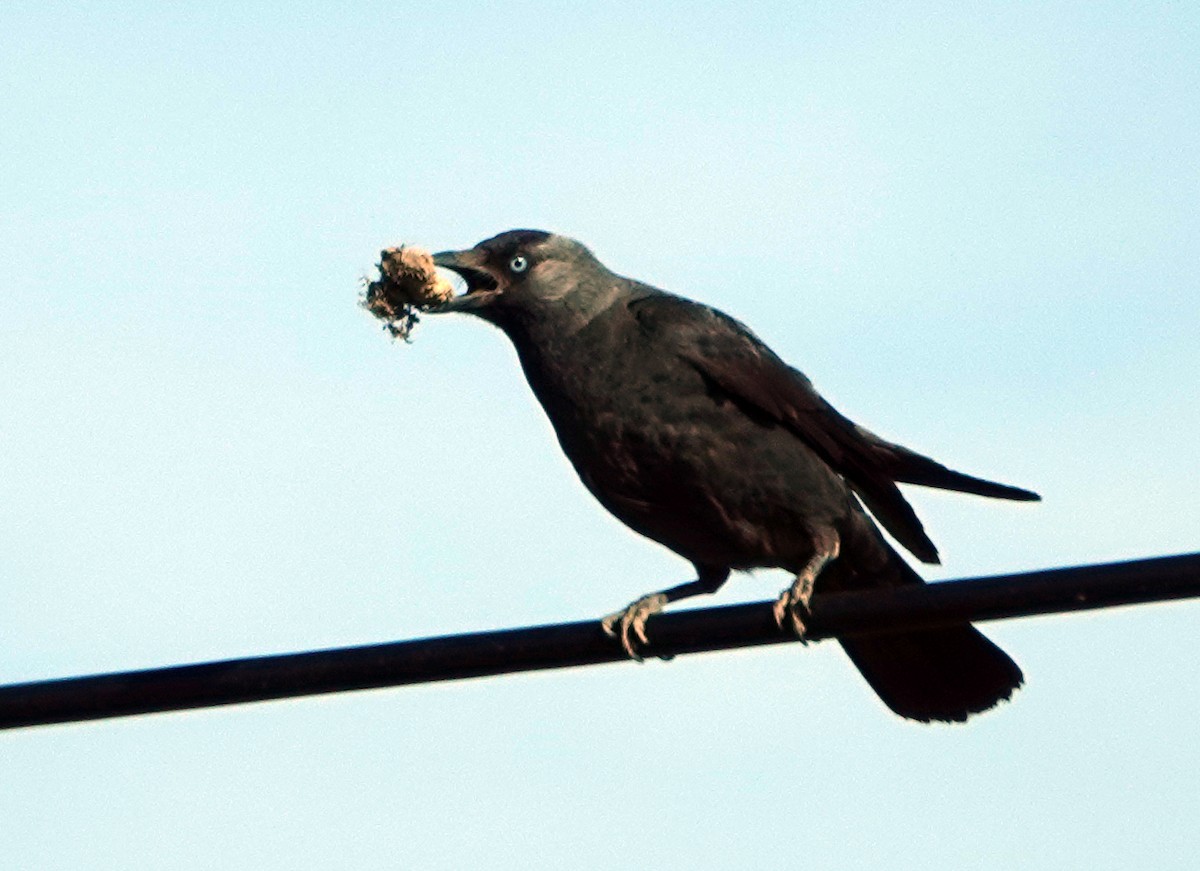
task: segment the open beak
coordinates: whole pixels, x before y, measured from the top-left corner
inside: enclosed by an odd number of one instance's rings
[[[487,269],[483,253],[474,248],[461,251],[446,251],[433,254],[433,261],[436,266],[455,272],[466,281],[467,288],[465,292],[430,310],[430,313],[469,312],[488,306],[501,292],[496,277]]]

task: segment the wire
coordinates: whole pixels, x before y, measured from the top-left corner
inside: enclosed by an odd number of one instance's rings
[[[580,622],[429,638],[356,647],[267,656],[0,686],[0,729],[70,722],[538,670],[628,661],[619,642],[604,633],[597,619]],[[1200,596],[1200,553],[865,591],[814,596],[807,640],[1056,613]],[[646,629],[651,641],[645,656],[665,657],[799,640],[776,624],[771,601],[660,614],[649,619]]]

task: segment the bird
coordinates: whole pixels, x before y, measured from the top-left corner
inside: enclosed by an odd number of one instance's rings
[[[466,288],[431,312],[468,314],[498,327],[513,344],[526,378],[582,483],[607,510],[632,529],[693,563],[695,579],[641,597],[601,622],[634,659],[648,642],[646,620],[672,602],[718,591],[734,571],[781,568],[795,576],[774,605],[777,620],[803,637],[812,592],[857,591],[925,583],[881,533],[880,526],[922,563],[939,563],[938,551],[897,484],[905,483],[1024,502],[1041,498],[1031,491],[964,474],[872,433],[839,413],[800,371],[788,365],[746,326],[717,309],[614,273],[578,240],[540,230],[509,230],[466,249],[437,252],[433,264],[459,275]],[[883,703],[901,717],[921,722],[960,722],[1009,698],[1025,678],[1009,655],[968,623],[946,627],[839,638],[840,645]]]

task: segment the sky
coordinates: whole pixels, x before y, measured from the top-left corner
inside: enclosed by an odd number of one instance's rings
[[[10,4],[0,9],[0,683],[581,619],[608,613],[643,593],[690,579],[687,563],[608,517],[573,475],[501,332],[465,317],[424,318],[409,345],[392,341],[355,301],[382,248],[400,243],[458,249],[513,226],[556,230],[584,241],[613,270],[701,300],[741,318],[858,423],[963,470],[1038,490],[1044,502],[1018,505],[912,488],[907,491],[944,557],[931,580],[1198,551],[1200,398],[1200,7],[1184,4],[471,4]],[[1186,602],[990,624],[985,630],[1021,663],[1028,683],[1011,702],[962,726],[919,726],[890,715],[833,644],[798,645],[0,733],[0,866],[11,869],[412,868],[741,868],[783,863],[837,869],[1193,869],[1199,859],[1200,604]],[[790,580],[778,571],[736,576],[715,602],[770,599]]]

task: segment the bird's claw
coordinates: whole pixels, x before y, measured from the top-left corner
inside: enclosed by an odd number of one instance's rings
[[[664,594],[656,593],[641,597],[622,610],[603,617],[601,623],[605,632],[611,636],[618,638],[629,657],[640,663],[645,658],[638,652],[638,647],[649,645],[649,640],[645,631],[645,623],[649,617],[663,610],[668,601]]]
[[[807,622],[812,614],[810,603],[813,586],[813,581],[801,575],[792,586],[784,590],[775,604],[773,609],[776,623],[782,630],[786,623],[792,630],[802,643],[807,644]]]

